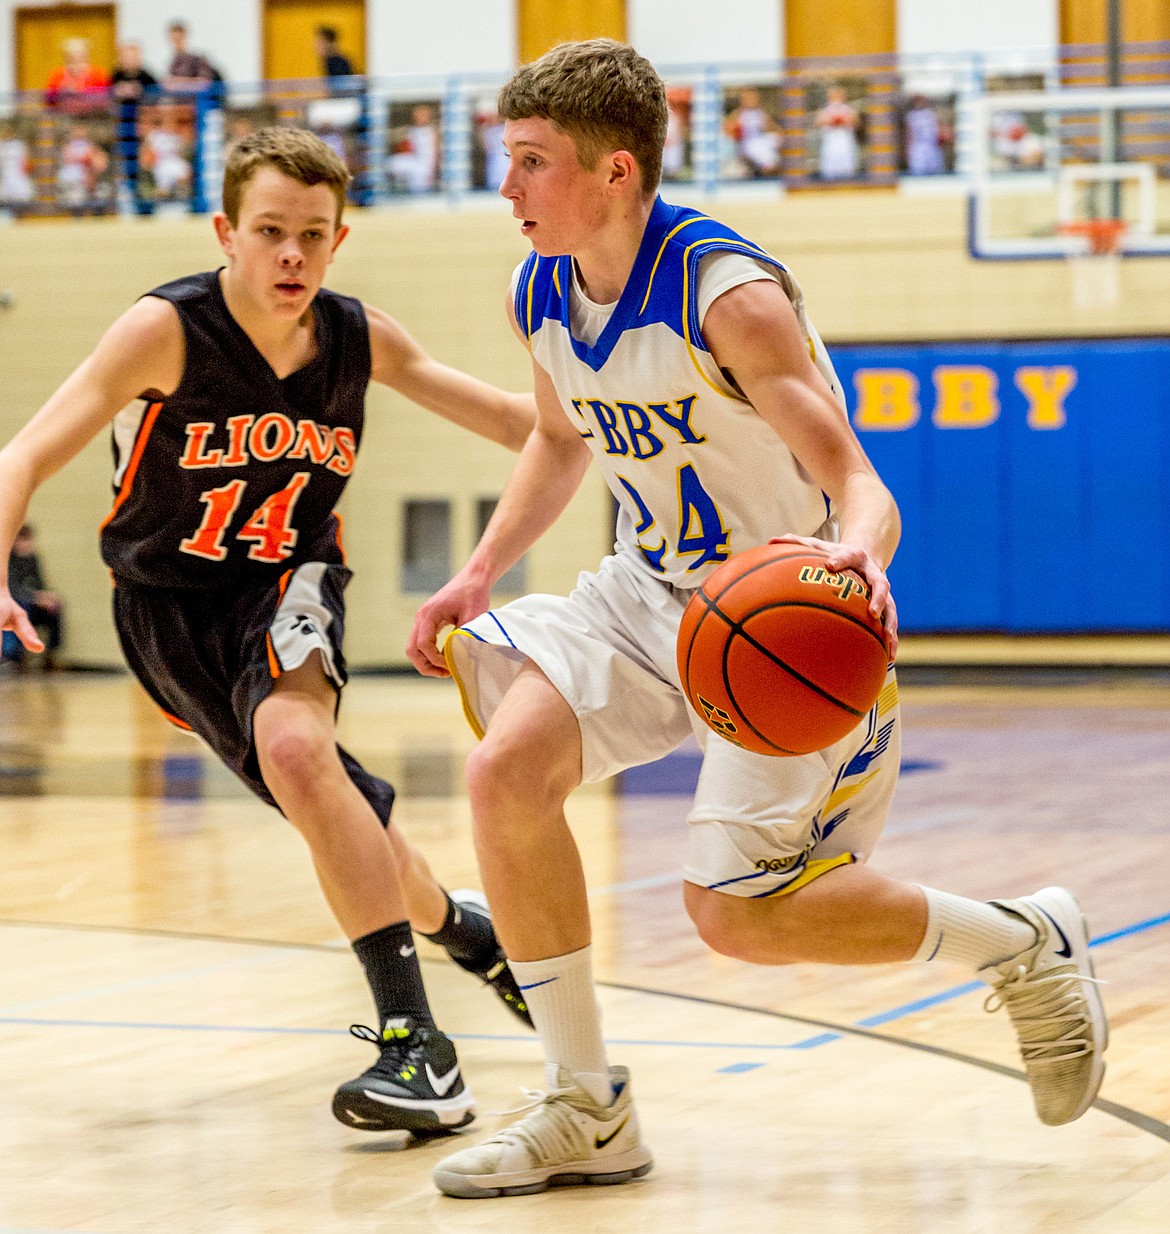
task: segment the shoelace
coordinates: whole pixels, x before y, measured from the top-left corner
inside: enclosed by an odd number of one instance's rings
[[[1081,983],[1103,984],[1098,979],[1079,973],[1074,965],[1056,966],[1040,976],[1032,977],[1028,968],[1021,963],[985,999],[984,1008],[991,1013],[1005,1006],[1018,1030],[1022,1057],[1025,1062],[1057,1062],[1070,1061],[1091,1053],[1093,1049],[1091,1035],[1069,1035],[1084,1029],[1090,1019],[1089,1011],[1080,987]],[[1051,1030],[1054,1022],[1068,1024],[1063,1034],[1053,1038]]]
[[[528,1117],[503,1129],[484,1143],[522,1146],[536,1164],[559,1158],[572,1160],[585,1155],[587,1150],[582,1144],[580,1131],[570,1112],[576,1095],[576,1089],[560,1089],[545,1093],[522,1089],[524,1093],[540,1100],[533,1102],[537,1107]]]
[[[374,1065],[374,1070],[396,1072],[404,1066],[414,1062],[423,1045],[418,1031],[413,1032],[407,1037],[387,1041],[377,1031],[365,1025],[355,1024],[350,1026],[349,1032],[356,1038],[371,1043],[380,1049],[380,1058]]]
[[[542,1104],[551,1094],[544,1089],[536,1089],[520,1086],[520,1091],[524,1098],[523,1102],[517,1106],[502,1110],[487,1111],[488,1115],[494,1117],[506,1117],[519,1114],[524,1114]]]

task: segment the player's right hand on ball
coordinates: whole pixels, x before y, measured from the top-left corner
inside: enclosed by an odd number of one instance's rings
[[[450,676],[443,654],[439,648],[439,637],[445,630],[462,625],[483,613],[490,607],[490,584],[467,576],[464,571],[457,575],[417,610],[406,650],[412,664],[421,675],[436,677]]]
[[[0,591],[0,631],[9,630],[14,633],[26,649],[35,652],[44,652],[44,645],[28,618],[27,613],[6,591]]]

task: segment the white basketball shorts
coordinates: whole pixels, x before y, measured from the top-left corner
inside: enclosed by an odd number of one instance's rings
[[[892,666],[877,704],[849,735],[824,751],[797,757],[762,756],[746,751],[715,734],[693,713],[682,691],[676,664],[676,634],[690,593],[658,580],[622,553],[606,558],[596,573],[583,573],[569,597],[534,594],[488,612],[454,632],[445,646],[446,659],[461,692],[468,721],[482,737],[498,704],[527,659],[533,661],[565,699],[580,723],[584,782],[599,782],[626,768],[663,758],[693,732],[705,754],[688,825],[684,878],[699,886],[745,897],[765,897],[792,891],[833,867],[869,857],[885,821],[900,766],[900,732],[896,681]]]

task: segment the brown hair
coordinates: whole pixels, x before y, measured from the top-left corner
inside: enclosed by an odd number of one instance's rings
[[[581,165],[590,170],[607,151],[626,150],[634,156],[641,170],[643,194],[655,192],[660,178],[667,123],[665,86],[653,66],[630,46],[606,38],[560,44],[535,61],[521,67],[499,92],[499,113],[503,121],[542,117],[563,131],[573,139]]]
[[[325,184],[332,190],[337,202],[336,225],[340,225],[348,187],[351,177],[342,159],[314,133],[302,129],[269,127],[245,136],[230,147],[225,164],[223,194],[223,209],[233,227],[238,225],[240,207],[247,185],[261,168],[270,167],[306,186]]]

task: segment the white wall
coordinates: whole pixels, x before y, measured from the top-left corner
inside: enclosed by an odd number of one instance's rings
[[[517,41],[516,0],[367,0],[367,34],[370,72],[377,74],[476,72],[506,74],[515,67]],[[164,30],[171,19],[180,18],[189,24],[191,49],[207,53],[231,82],[257,82],[262,76],[262,5],[259,0],[118,0],[118,37],[142,42],[146,65],[157,73],[164,70],[172,55]],[[56,0],[0,0],[0,94],[14,88],[13,10],[19,5],[52,3]]]
[[[783,0],[726,0],[716,8],[709,0],[627,0],[627,31],[630,42],[655,65],[664,67],[718,61],[726,62],[775,61],[783,55]]]
[[[173,52],[166,35],[166,26],[174,19],[182,19],[189,28],[188,47],[207,56],[230,82],[256,82],[262,77],[262,7],[254,0],[147,0],[117,0],[119,37],[142,42],[145,65],[158,75],[165,72]]]
[[[996,51],[1001,49],[1054,48],[1059,41],[1059,0],[897,0],[898,49],[904,53]]]
[[[517,43],[516,0],[368,0],[368,44],[370,72],[378,74],[477,72],[506,74],[515,66]],[[783,0],[724,0],[716,17],[710,0],[627,0],[629,38],[653,63],[664,66],[701,62],[764,61],[778,59],[783,43]],[[898,0],[899,47],[903,52],[916,53],[1054,47],[1058,39],[1060,0]],[[208,53],[232,82],[258,81],[262,64],[261,0],[118,0],[119,36],[142,41],[147,64],[157,71],[166,67],[170,54],[164,31],[168,21],[179,16],[190,24],[192,48]],[[53,0],[0,0],[0,94],[14,85],[13,10],[20,4],[49,3]]]
[[[367,37],[369,70],[374,76],[413,73],[433,74],[479,72],[503,75],[511,72],[516,64],[518,40],[515,0],[367,0]]]
[[[134,40],[142,43],[145,65],[158,75],[164,72],[171,59],[172,51],[165,32],[167,24],[177,18],[184,20],[190,29],[189,47],[208,55],[230,81],[256,82],[262,74],[261,5],[255,0],[117,0],[118,36],[120,40]],[[54,3],[58,0],[0,0],[0,94],[15,88],[14,8]]]

